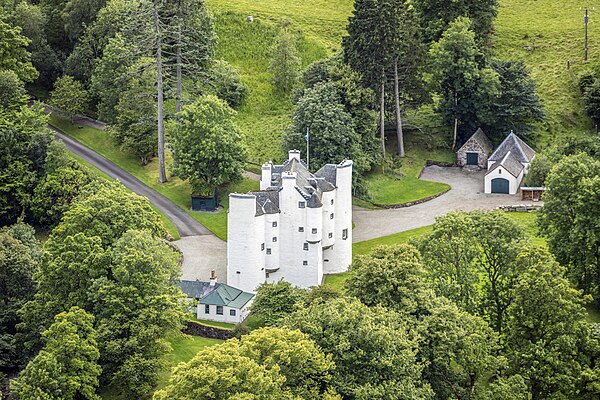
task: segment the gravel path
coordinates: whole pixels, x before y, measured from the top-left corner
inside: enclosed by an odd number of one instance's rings
[[[454,210],[471,211],[477,209],[490,210],[502,205],[524,204],[519,195],[489,194],[484,194],[484,171],[470,171],[455,167],[450,168],[434,166],[424,168],[421,179],[435,181],[449,184],[453,188],[443,195],[430,201],[407,208],[378,210],[369,210],[358,207],[353,207],[353,219],[355,226],[353,233],[353,242],[359,242],[433,224],[436,216],[443,215]]]

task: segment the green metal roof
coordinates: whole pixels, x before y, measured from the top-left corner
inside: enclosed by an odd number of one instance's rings
[[[254,295],[250,293],[244,292],[238,289],[225,284],[219,283],[213,291],[200,299],[200,304],[217,305],[240,309],[252,299]]]

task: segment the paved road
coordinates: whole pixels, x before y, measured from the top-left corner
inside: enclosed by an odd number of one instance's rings
[[[357,207],[353,207],[353,219],[355,226],[353,233],[353,242],[359,242],[433,224],[436,217],[455,210],[471,211],[477,209],[490,210],[502,205],[524,204],[518,195],[488,194],[483,193],[484,171],[470,171],[459,168],[446,168],[435,166],[425,167],[420,179],[440,182],[448,184],[453,188],[443,195],[430,201],[407,208],[378,210],[368,210]],[[541,204],[537,203],[525,202],[525,204]]]
[[[125,186],[139,195],[146,197],[157,208],[174,224],[181,237],[204,235],[213,235],[210,231],[173,202],[149,187],[113,163],[54,127],[49,126],[55,133],[56,137],[64,142],[66,147],[69,151],[93,165],[100,170],[115,179],[117,179]]]

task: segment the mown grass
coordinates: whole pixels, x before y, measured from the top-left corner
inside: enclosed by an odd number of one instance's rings
[[[216,345],[222,343],[222,340],[199,337],[180,334],[167,339],[173,351],[164,356],[162,369],[159,375],[157,389],[161,389],[167,384],[172,372],[172,368],[183,362],[187,362],[193,358],[199,351],[206,347]],[[103,400],[129,400],[124,396],[117,395],[117,389],[113,386],[107,386],[102,391],[100,395]]]
[[[353,244],[353,257],[371,253],[374,248],[381,245],[395,245],[404,243],[408,243],[411,239],[417,238],[431,232],[433,225],[426,226],[413,229]],[[522,227],[530,237],[532,242],[537,245],[546,246],[546,240],[541,236],[537,227],[536,214],[535,212],[522,213],[518,212],[509,212],[504,214]],[[342,290],[345,281],[349,275],[346,271],[345,273],[334,274],[325,276],[324,283]]]
[[[61,130],[122,168],[147,185],[171,200],[214,233],[219,238],[226,241],[227,235],[227,219],[228,195],[232,192],[246,193],[251,190],[257,190],[259,186],[258,182],[247,179],[220,189],[219,191],[220,203],[223,207],[219,212],[194,212],[190,210],[191,204],[191,188],[189,184],[176,177],[170,176],[168,182],[162,184],[158,183],[158,163],[155,158],[145,166],[142,166],[137,158],[131,154],[120,149],[108,134],[104,131],[72,123],[68,120],[51,115],[50,124]],[[175,227],[171,225],[164,224],[170,231]],[[167,156],[167,164],[170,165],[171,159]],[[167,219],[162,216],[163,222]]]

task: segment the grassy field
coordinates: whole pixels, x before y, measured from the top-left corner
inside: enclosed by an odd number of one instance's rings
[[[432,225],[427,226],[405,231],[382,237],[353,244],[353,257],[360,255],[368,254],[376,247],[382,245],[395,245],[409,242],[409,240],[422,236],[428,233],[432,230]],[[505,214],[524,229],[531,238],[533,243],[544,246],[547,242],[541,237],[537,228],[536,215],[534,212],[524,213],[514,212],[510,212]],[[348,273],[339,273],[341,274],[326,275],[324,283],[335,287],[339,289],[343,287],[344,283],[348,276]]]
[[[259,188],[259,183],[245,178],[240,182],[219,190],[220,202],[223,207],[222,211],[212,212],[196,212],[190,211],[191,201],[191,188],[188,183],[183,181],[176,177],[169,177],[169,182],[158,184],[158,163],[156,159],[152,160],[148,165],[142,166],[136,157],[119,149],[106,132],[99,130],[74,124],[67,120],[51,116],[50,123],[127,171],[141,181],[168,198],[187,212],[223,240],[227,238],[227,219],[228,193],[233,192],[245,193],[251,190],[255,190]],[[165,224],[170,232],[175,226]],[[170,158],[166,161],[170,165]],[[166,218],[162,217],[165,223]]]

